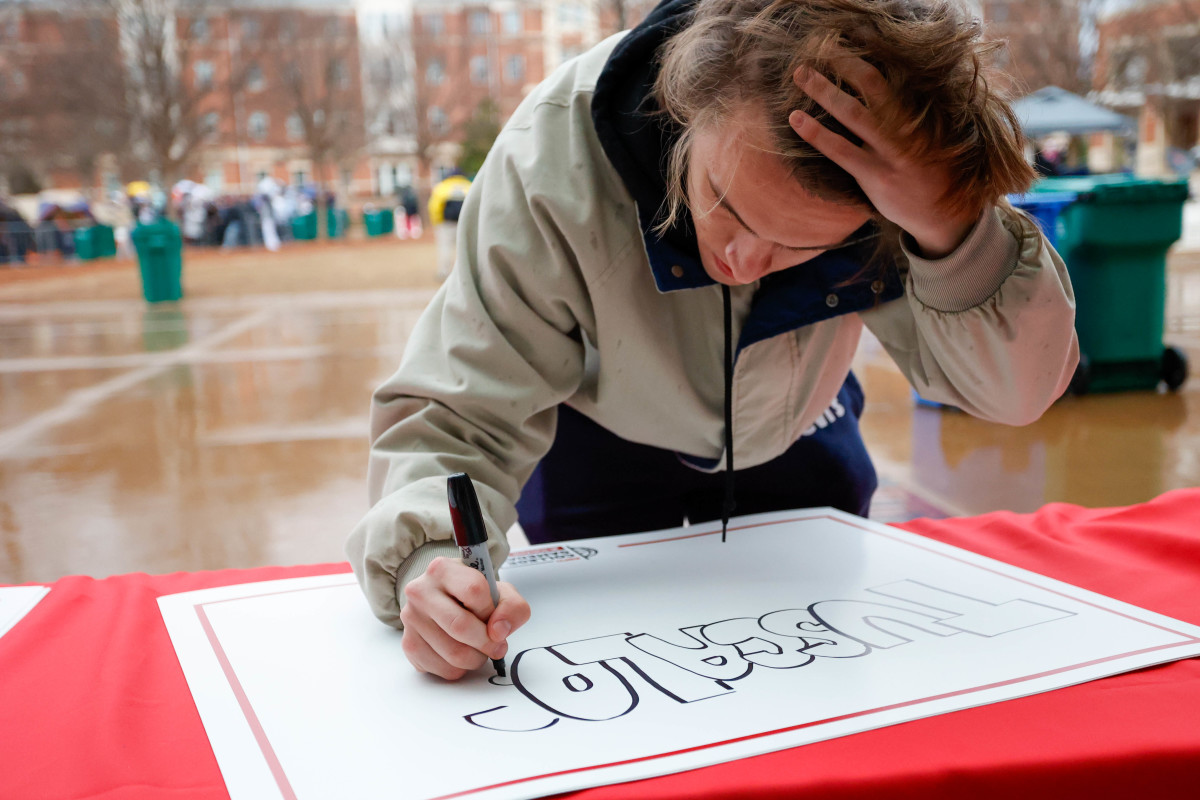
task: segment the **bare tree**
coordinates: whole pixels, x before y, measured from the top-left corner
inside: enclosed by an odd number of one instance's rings
[[[0,27],[7,31],[0,39],[12,45],[20,14],[25,12],[32,45],[10,63],[0,55],[0,60],[0,90],[3,112],[0,116],[0,157],[7,161],[6,172],[22,174],[24,188],[36,187],[39,177],[55,172],[74,172],[83,186],[92,186],[101,154],[123,152],[127,138],[124,109],[124,72],[117,45],[117,28],[103,1],[80,0],[71,6],[10,8],[0,10]],[[56,36],[46,41],[41,37],[52,28]]]
[[[592,0],[593,6],[596,13],[602,37],[636,26],[660,0]]]
[[[1200,138],[1200,0],[1143,0],[1107,16],[1099,23],[1099,37],[1094,84],[1100,101],[1118,108],[1134,109],[1146,105],[1153,106],[1161,117],[1165,130],[1165,140],[1171,148],[1190,149]]]
[[[463,127],[476,107],[471,98],[478,94],[471,82],[470,72],[471,44],[468,38],[463,36],[440,39],[435,36],[427,36],[425,31],[414,31],[413,49],[414,63],[412,99],[408,117],[414,136],[422,172],[431,176],[435,151],[440,144],[461,138]]]
[[[1092,55],[1090,43],[1094,40],[1094,21],[1104,0],[985,0],[982,5],[988,39],[1006,41],[1006,50],[1000,54],[999,64],[1012,80],[1011,92],[1018,95],[1051,85],[1079,94],[1086,94],[1090,87]]]
[[[280,37],[275,56],[287,95],[288,107],[300,124],[306,149],[314,167],[314,177],[320,184],[326,165],[346,163],[360,152],[364,144],[365,124],[358,72],[357,37],[346,29],[350,22],[338,16],[297,15],[290,24],[297,26],[294,35]]]
[[[117,28],[102,18],[93,17],[65,29],[75,33],[62,53],[45,63],[35,76],[34,83],[49,91],[39,92],[38,102],[43,104],[36,150],[46,163],[57,161],[60,166],[75,173],[84,187],[93,186],[101,155],[115,154],[119,163],[128,159],[129,124],[124,112],[125,71],[120,61]]]
[[[366,127],[371,142],[382,148],[378,155],[404,158],[413,157],[417,162],[417,181],[420,174],[428,174],[430,166],[427,152],[432,142],[427,124],[427,107],[422,104],[423,95],[418,95],[419,86],[413,37],[413,17],[410,11],[381,15],[359,30],[360,50],[363,62],[365,116],[368,121]]]
[[[253,59],[243,52],[240,59],[227,58],[228,68],[202,78],[196,69],[202,61],[200,56],[208,47],[208,23],[210,15],[229,12],[221,4],[207,0],[109,0],[117,15],[126,67],[126,106],[139,159],[163,181],[168,184],[183,176],[205,142],[214,135],[210,120],[216,98],[232,98],[245,86]]]

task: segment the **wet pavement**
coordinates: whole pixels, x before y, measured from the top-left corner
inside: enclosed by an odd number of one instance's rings
[[[111,263],[39,276],[0,277],[0,583],[53,580],[65,574],[156,573],[341,560],[344,537],[364,511],[367,416],[370,391],[394,369],[413,325],[435,290],[432,247],[428,243],[367,243],[221,256],[189,255],[185,269],[186,300],[151,307],[142,301],[135,266]],[[863,428],[883,480],[873,513],[883,520],[1006,509],[1028,511],[1055,500],[1094,506],[1141,502],[1171,488],[1200,485],[1200,379],[1193,378],[1179,393],[1133,392],[1064,399],[1035,424],[1020,429],[987,424],[955,411],[916,407],[906,383],[874,340],[866,340],[856,366],[869,398]],[[1172,257],[1166,341],[1183,347],[1200,370],[1200,254]]]

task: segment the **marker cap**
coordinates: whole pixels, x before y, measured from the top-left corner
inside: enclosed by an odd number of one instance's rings
[[[460,547],[474,546],[487,542],[487,536],[476,493],[470,478],[466,473],[455,473],[448,478],[448,498],[456,545]]]

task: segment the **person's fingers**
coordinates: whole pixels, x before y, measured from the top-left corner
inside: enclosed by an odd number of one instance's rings
[[[874,117],[863,103],[840,88],[818,71],[810,68],[800,67],[793,76],[798,87],[859,138],[870,148],[877,148],[884,144],[884,138]]]
[[[853,86],[868,109],[877,109],[892,101],[891,92],[886,79],[878,69],[861,58],[852,56],[847,56],[837,60],[837,72]]]
[[[410,603],[401,611],[401,619],[404,624],[406,637],[411,631],[424,641],[437,657],[437,661],[427,660],[423,663],[431,671],[441,674],[439,670],[442,663],[458,669],[469,670],[476,669],[486,661],[488,655],[478,647],[461,642],[441,627],[438,621],[428,616],[418,604]],[[484,634],[484,642],[489,654],[497,647],[486,638],[486,632],[482,624],[465,610],[460,608],[460,613],[474,622]]]
[[[432,674],[450,681],[458,680],[466,674],[467,670],[450,665],[436,653],[419,633],[415,626],[410,626],[405,629],[402,640],[402,648],[411,664],[420,672]]]
[[[831,131],[811,116],[797,109],[789,114],[789,123],[798,135],[861,182],[873,167],[875,159],[863,150],[844,137]]]
[[[482,573],[454,559],[443,557],[434,558],[424,574],[443,588],[444,592],[470,611],[478,620],[487,621],[495,609],[487,580]]]
[[[527,623],[530,618],[531,612],[530,606],[511,583],[499,582],[498,586],[500,591],[500,603],[489,620],[487,626],[488,634],[492,641],[499,642],[504,642],[511,633]]]
[[[430,630],[425,629],[427,625],[455,642],[467,648],[487,654],[495,650],[495,644],[489,638],[486,625],[473,612],[447,593],[446,588],[438,579],[428,573],[405,586],[406,603],[405,607],[432,646],[445,657],[451,648],[438,646],[442,638],[433,636]]]
[[[483,652],[478,648],[467,645],[457,640],[436,624],[418,624],[417,630],[440,659],[452,667],[467,670],[474,670],[486,663],[490,655],[496,648],[492,642],[487,643],[488,653]]]

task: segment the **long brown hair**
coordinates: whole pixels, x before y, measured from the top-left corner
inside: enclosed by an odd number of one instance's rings
[[[881,71],[895,100],[882,124],[888,129],[901,131],[913,157],[934,157],[958,176],[939,204],[942,212],[977,216],[986,207],[998,205],[1015,214],[1003,196],[1028,189],[1035,175],[1023,155],[1024,138],[1010,104],[988,83],[990,57],[1002,44],[981,42],[981,26],[956,0],[698,0],[691,20],[659,50],[660,68],[653,91],[660,108],[678,127],[679,135],[668,156],[668,193],[659,229],[670,228],[689,205],[685,185],[692,131],[701,126],[725,121],[748,101],[763,104],[775,149],[794,179],[823,200],[864,207],[875,214],[884,232],[876,255],[898,254],[898,229],[879,216],[853,177],[798,136],[788,122],[789,113],[798,108],[857,144],[859,140],[796,86],[791,76],[802,66],[819,71],[850,94],[858,93],[836,73],[836,57],[858,55]]]

